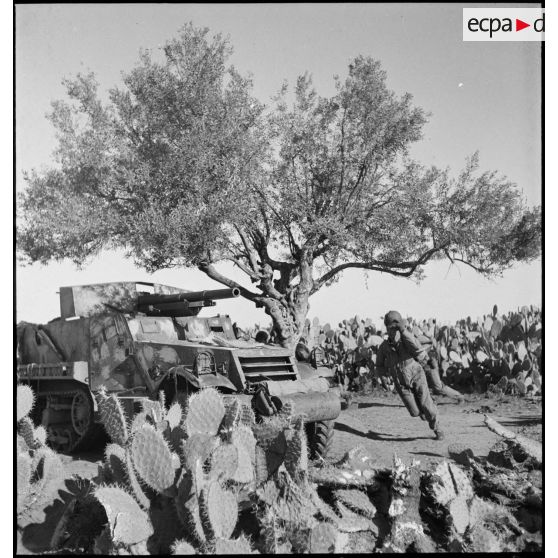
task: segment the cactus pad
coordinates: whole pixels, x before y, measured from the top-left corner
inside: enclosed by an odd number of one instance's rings
[[[466,473],[460,467],[453,463],[449,463],[449,467],[457,494],[464,496],[468,501],[472,498],[474,494],[473,488],[470,480]]]
[[[148,486],[159,492],[163,492],[173,485],[175,476],[175,469],[173,465],[171,452],[161,433],[156,430],[150,425],[145,425],[134,434],[131,446],[131,455],[134,466],[140,476]]]
[[[16,402],[17,404],[17,421],[19,421],[29,414],[33,407],[35,400],[34,394],[32,390],[28,385],[21,384],[17,386]]]
[[[241,422],[242,410],[242,406],[241,401],[237,398],[229,396],[229,397],[223,399],[225,407],[225,416],[223,422],[223,428],[230,430],[237,427]]]
[[[126,463],[126,450],[117,444],[112,443],[107,445],[105,449],[105,461],[111,472],[115,482],[121,485],[125,485],[127,480]]]
[[[188,435],[203,434],[213,436],[217,435],[220,426],[225,415],[225,408],[221,397],[215,389],[211,388],[206,388],[197,393],[193,394],[188,401],[188,408],[185,421],[185,425]]]
[[[196,550],[190,543],[185,540],[178,540],[173,544],[172,549],[172,555],[196,555]]]
[[[201,521],[197,486],[195,476],[192,470],[185,469],[178,483],[178,487],[177,494],[174,499],[175,505],[179,519],[186,528],[188,532],[192,534],[198,542],[203,544],[206,540],[204,530]]]
[[[35,430],[32,420],[28,416],[24,416],[18,423],[17,428],[18,434],[23,437],[24,440],[28,447],[32,449],[36,447]]]
[[[211,455],[211,463],[210,478],[217,480],[227,480],[233,478],[237,469],[239,462],[239,451],[233,444],[222,444],[215,449]]]
[[[215,553],[219,555],[231,555],[235,554],[242,555],[247,555],[253,553],[250,543],[247,538],[242,535],[242,536],[237,539],[224,539],[218,538],[215,542]]]
[[[322,500],[316,491],[312,491],[311,495],[312,501],[315,507],[317,512],[323,519],[334,523],[336,525],[339,520],[339,518],[331,507],[327,503]]]
[[[165,419],[168,421],[169,427],[171,430],[179,426],[182,419],[182,406],[177,402],[171,406],[167,412]]]
[[[357,514],[351,511],[348,507],[344,506],[341,502],[337,501],[336,506],[341,516],[337,524],[337,528],[341,531],[349,533],[370,530],[374,530],[374,525],[372,521]]]
[[[331,524],[325,523],[320,523],[310,531],[310,546],[309,553],[330,553],[334,552],[337,535],[337,531]]]
[[[115,394],[107,396],[105,391],[100,391],[98,395],[98,405],[102,422],[108,434],[112,441],[123,446],[125,445],[128,439],[127,424],[125,415],[122,407],[118,399]]]
[[[252,463],[255,463],[255,456],[256,440],[251,429],[243,425],[234,429],[231,434],[231,443],[236,446],[239,452],[244,451],[248,454]]]
[[[437,503],[442,505],[446,505],[459,495],[463,495],[468,500],[473,497],[473,490],[470,482],[466,474],[455,464],[444,461],[437,466],[433,472],[431,487],[432,493]]]
[[[287,448],[287,444],[284,432],[274,427],[267,425],[257,425],[260,426],[255,432],[258,446],[262,448],[265,452],[268,476],[270,476],[275,473],[284,460]]]
[[[365,493],[359,490],[353,489],[341,489],[335,491],[334,494],[336,499],[354,511],[371,519],[373,519],[376,513],[376,509]]]
[[[149,499],[146,495],[138,481],[134,470],[131,457],[130,452],[126,452],[126,459],[125,463],[126,469],[126,475],[127,483],[131,489],[134,496],[141,506],[142,508],[146,510],[150,508],[151,503]]]
[[[232,480],[244,484],[252,482],[254,479],[254,466],[250,455],[246,449],[241,444],[239,452],[238,450],[238,460],[237,467],[232,477]]]
[[[208,528],[215,538],[230,538],[238,519],[238,508],[236,498],[232,492],[225,490],[216,482],[210,482],[206,489],[202,492],[203,512],[206,519]]]
[[[285,456],[285,466],[292,476],[301,472],[307,472],[308,468],[308,449],[306,436],[304,428],[304,423],[301,417],[297,417],[294,422],[293,428],[288,438]]]
[[[478,525],[471,530],[469,534],[469,538],[471,542],[469,548],[470,552],[479,553],[493,553],[502,552],[502,548],[498,539],[494,534],[485,527],[481,525]]]
[[[241,417],[240,422],[241,424],[250,428],[255,424],[255,416],[254,412],[251,407],[251,406],[243,402],[241,405]]]
[[[52,481],[56,481],[62,478],[64,474],[64,467],[59,455],[46,446],[44,446],[34,452],[32,468],[37,472],[43,486]]]
[[[148,399],[143,399],[141,403],[142,410],[155,424],[163,420],[165,415],[164,405],[161,405],[160,401],[155,401]]]
[[[270,475],[269,474],[267,464],[267,458],[264,449],[259,446],[256,446],[255,451],[255,460],[254,469],[256,480],[256,484],[259,485],[267,481]]]
[[[265,503],[269,506],[274,506],[279,498],[279,491],[274,481],[267,481],[264,485],[257,489],[256,493],[259,499]]]
[[[19,434],[17,434],[17,451],[20,452],[28,452],[30,448],[29,447],[22,436]]]
[[[148,419],[148,415],[146,411],[142,411],[136,414],[133,419],[130,426],[130,434],[132,434],[138,430],[146,424],[149,424]]]
[[[40,425],[35,428],[35,441],[40,445],[45,445],[47,440],[47,433],[45,428],[41,425]]]
[[[459,534],[463,534],[469,525],[469,510],[465,496],[458,496],[449,504],[448,511],[449,515],[456,530]]]
[[[182,442],[182,455],[186,467],[192,468],[197,459],[204,463],[211,453],[219,444],[219,439],[214,436],[211,436],[207,434],[196,434],[189,437]]]
[[[140,507],[136,501],[126,492],[119,487],[101,486],[95,490],[94,495],[103,506],[106,512],[110,528],[115,542],[127,545],[139,543],[148,539],[153,533],[153,529],[147,515]]]
[[[32,464],[30,456],[25,453],[18,453],[17,458],[17,513],[19,514],[23,510],[25,502],[30,492],[31,472],[32,474],[31,464]]]
[[[482,522],[485,516],[493,511],[493,505],[489,502],[478,497],[479,496],[474,496],[469,505],[469,523],[471,527],[477,524]]]

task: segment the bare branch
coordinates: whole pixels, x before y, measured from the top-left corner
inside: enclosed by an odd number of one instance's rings
[[[414,261],[400,262],[390,262],[378,260],[373,260],[366,262],[349,262],[341,264],[328,271],[317,280],[314,281],[314,285],[310,293],[313,294],[319,290],[322,286],[336,275],[342,271],[349,268],[356,268],[382,272],[397,276],[405,277],[409,277],[415,272],[417,268],[425,263],[436,253],[444,249],[447,245],[432,248],[424,253]]]
[[[242,286],[235,281],[226,277],[216,270],[213,264],[202,263],[198,265],[198,269],[207,275],[212,279],[230,288],[238,288],[242,296],[253,301],[258,301],[262,296],[252,292]]]

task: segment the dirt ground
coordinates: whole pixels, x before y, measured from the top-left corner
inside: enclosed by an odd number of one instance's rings
[[[436,397],[440,418],[440,423],[445,435],[443,442],[436,440],[426,422],[410,416],[397,395],[390,393],[355,397],[346,409],[342,411],[336,422],[334,443],[329,458],[334,461],[342,457],[345,452],[359,444],[377,456],[375,466],[380,467],[391,466],[394,452],[407,463],[416,458],[421,461],[421,468],[428,468],[430,463],[448,458],[448,444],[460,443],[470,447],[477,456],[486,456],[490,448],[499,438],[484,425],[484,412],[507,428],[542,442],[542,398],[530,399],[509,396],[488,398],[483,395],[467,395],[465,403],[457,404],[448,397]]]
[[[336,422],[334,441],[327,461],[336,462],[350,449],[362,445],[376,457],[375,466],[380,468],[391,466],[394,452],[406,462],[416,459],[420,461],[421,468],[428,469],[431,463],[448,458],[448,444],[461,443],[470,447],[477,456],[486,456],[490,448],[499,438],[483,424],[484,412],[507,428],[542,442],[542,398],[531,399],[509,396],[488,398],[483,395],[469,395],[464,403],[456,405],[452,399],[444,397],[436,397],[445,438],[442,442],[435,439],[426,422],[410,416],[396,394],[384,393],[355,396],[347,408],[342,411]],[[97,474],[97,465],[102,460],[103,450],[102,445],[89,452],[70,457],[63,456],[69,473],[91,478]]]

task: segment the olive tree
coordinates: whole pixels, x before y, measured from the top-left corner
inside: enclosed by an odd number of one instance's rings
[[[463,263],[488,276],[498,274],[517,261],[529,261],[539,256],[541,237],[540,207],[527,208],[518,187],[496,172],[480,172],[477,154],[468,159],[463,171],[453,178],[448,170],[423,166],[409,157],[408,148],[419,139],[428,115],[413,104],[409,93],[399,97],[386,86],[386,76],[378,61],[360,56],[351,61],[346,78],[336,77],[336,93],[330,97],[319,96],[307,74],[299,78],[292,93],[285,84],[269,107],[253,97],[251,77],[243,76],[228,63],[231,51],[228,40],[186,24],[175,39],[168,41],[158,56],[143,50],[135,67],[123,75],[123,83],[109,91],[107,102],[101,102],[94,74],[81,75],[65,81],[68,99],[54,102],[49,117],[57,131],[58,143],[51,170],[25,173],[26,187],[19,199],[17,247],[23,261],[36,262],[70,259],[79,266],[104,249],[122,248],[140,266],[151,272],[170,267],[197,268],[225,286],[239,287],[243,296],[266,310],[283,346],[293,346],[300,337],[312,294],[336,280],[345,269],[354,268],[419,279],[428,260],[442,258]],[[218,263],[230,260],[248,276],[251,289],[224,275]]]

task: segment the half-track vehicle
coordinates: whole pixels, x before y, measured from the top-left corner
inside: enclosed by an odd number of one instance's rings
[[[59,451],[70,452],[87,447],[100,426],[95,394],[102,388],[117,395],[130,419],[139,410],[143,399],[158,400],[162,391],[166,402],[185,401],[190,394],[206,387],[216,388],[227,397],[241,398],[253,408],[257,418],[274,414],[289,400],[296,414],[304,414],[311,455],[325,456],[333,434],[333,422],[340,412],[339,393],[330,388],[327,380],[306,367],[300,372],[294,355],[286,348],[237,339],[229,315],[199,316],[201,309],[216,305],[216,300],[240,296],[239,289],[222,289],[192,292],[155,283],[135,282],[117,282],[60,288],[60,317],[42,325],[21,322],[17,327],[17,380],[31,385],[37,397],[33,419],[47,428],[49,443]]]

